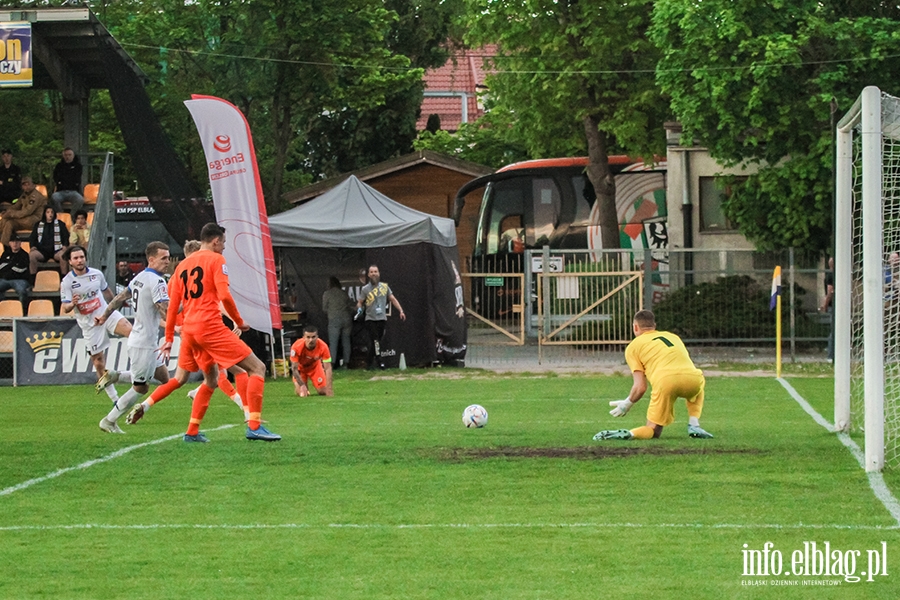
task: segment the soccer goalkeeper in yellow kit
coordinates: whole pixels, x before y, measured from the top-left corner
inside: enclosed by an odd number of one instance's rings
[[[688,436],[695,438],[713,438],[711,434],[700,427],[699,420],[703,409],[705,380],[701,371],[695,367],[681,339],[673,333],[656,330],[655,317],[651,311],[641,310],[635,314],[633,322],[634,340],[626,347],[625,354],[626,361],[633,374],[634,383],[628,397],[623,400],[610,402],[612,417],[622,417],[643,397],[649,383],[652,390],[646,425],[630,430],[625,429],[601,431],[594,436],[594,440],[619,439],[648,439],[660,437],[663,428],[674,421],[674,403],[679,398],[686,398],[689,417]]]

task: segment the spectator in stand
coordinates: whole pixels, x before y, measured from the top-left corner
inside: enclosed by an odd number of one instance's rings
[[[31,177],[26,176],[22,178],[22,193],[17,202],[9,209],[2,213],[2,220],[0,220],[0,244],[6,245],[14,236],[17,230],[30,230],[41,220],[41,216],[47,204],[47,198],[36,189]]]
[[[87,249],[89,243],[90,233],[90,229],[87,224],[87,212],[83,210],[76,211],[72,228],[70,235],[70,245],[79,245]]]
[[[17,239],[11,239],[0,256],[0,300],[8,289],[15,290],[23,307],[23,311],[27,310],[30,289],[29,256],[21,247],[21,242]]]
[[[44,210],[43,220],[35,224],[30,237],[30,271],[32,275],[36,274],[40,263],[52,260],[59,262],[61,275],[65,275],[68,271],[68,261],[62,256],[69,244],[69,232],[65,224],[57,219],[55,209],[51,206],[47,206]]]
[[[4,211],[12,205],[15,204],[21,193],[22,172],[18,166],[12,163],[12,152],[8,149],[3,149],[0,153],[0,211]]]
[[[134,277],[134,273],[131,269],[127,261],[122,260],[117,262],[116,273],[116,285],[124,288],[128,286]]]
[[[54,191],[51,197],[51,203],[57,213],[62,212],[62,202],[71,202],[70,214],[74,217],[75,213],[83,207],[84,199],[81,192],[82,188],[82,177],[83,167],[72,149],[67,147],[62,151],[62,159],[53,170]]]

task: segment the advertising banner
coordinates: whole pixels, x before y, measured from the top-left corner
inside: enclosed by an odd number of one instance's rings
[[[13,324],[15,343],[15,360],[14,385],[46,385],[95,384],[97,379],[82,332],[75,319],[55,318],[46,320],[14,319]],[[129,370],[130,364],[127,349],[127,338],[111,337],[106,359],[107,367],[119,371]],[[180,337],[176,336],[173,343],[172,353],[167,367],[172,375],[177,365],[178,351],[180,345]],[[160,328],[160,340],[164,337]]]
[[[31,26],[29,22],[6,22],[0,24],[0,87],[32,87],[33,73],[31,43]]]
[[[243,319],[252,329],[272,335],[273,328],[282,328],[273,254],[267,214],[249,125],[244,116],[233,104],[219,98],[195,95],[185,103],[195,121],[207,162],[210,184],[217,221],[226,231],[226,247],[224,253],[229,271],[229,281],[232,294]]]

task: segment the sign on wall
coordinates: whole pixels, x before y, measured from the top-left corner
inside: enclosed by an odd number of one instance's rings
[[[27,22],[8,22],[0,24],[0,87],[32,87],[33,73],[31,39],[31,24]]]

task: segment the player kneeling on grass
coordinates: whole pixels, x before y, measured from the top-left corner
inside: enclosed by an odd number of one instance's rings
[[[660,437],[664,427],[674,422],[674,403],[680,397],[686,398],[689,417],[688,435],[693,438],[713,438],[711,434],[700,427],[699,419],[703,409],[705,380],[701,371],[695,367],[681,339],[673,333],[656,330],[655,317],[651,311],[641,310],[636,313],[633,322],[634,339],[625,350],[626,361],[633,374],[633,386],[627,398],[623,400],[610,402],[612,417],[624,417],[633,405],[643,397],[649,383],[652,389],[646,425],[630,430],[624,429],[599,431],[593,440],[620,439],[648,439]]]
[[[318,331],[315,325],[306,325],[303,330],[304,336],[292,344],[290,358],[295,391],[299,397],[306,397],[310,395],[308,384],[312,385],[320,395],[333,396],[333,379],[332,360],[328,346],[318,336]]]

